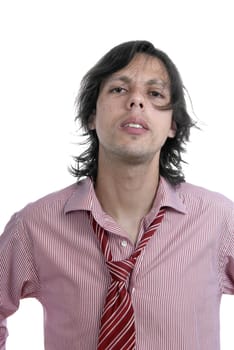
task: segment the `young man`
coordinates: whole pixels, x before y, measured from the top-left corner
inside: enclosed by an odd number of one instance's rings
[[[122,43],[106,54],[84,77],[77,101],[78,118],[88,137],[86,151],[76,158],[76,166],[71,170],[79,181],[65,189],[30,204],[12,217],[1,237],[0,252],[0,290],[1,350],[5,349],[6,330],[5,319],[17,310],[20,298],[35,297],[41,302],[45,315],[45,350],[102,350],[107,349],[182,350],[219,349],[219,314],[220,298],[223,293],[234,293],[234,214],[233,203],[221,195],[186,183],[181,166],[181,156],[191,128],[194,124],[186,110],[182,81],[175,66],[166,54],[154,48],[151,43],[144,41]]]

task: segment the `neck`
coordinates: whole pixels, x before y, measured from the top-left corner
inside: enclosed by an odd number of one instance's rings
[[[95,189],[97,197],[99,200],[103,209],[108,215],[112,216],[115,221],[131,235],[133,242],[136,238],[140,223],[142,219],[151,209],[158,185],[159,177],[158,165],[155,161],[148,164],[135,165],[121,164],[111,163],[99,164],[99,169]]]

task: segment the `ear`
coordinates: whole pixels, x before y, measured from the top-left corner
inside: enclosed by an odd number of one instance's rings
[[[95,130],[96,128],[96,112],[94,109],[89,118],[89,122],[88,124],[89,130]]]
[[[174,138],[176,134],[177,128],[176,122],[173,120],[172,119],[171,128],[169,130],[168,137],[170,138]]]

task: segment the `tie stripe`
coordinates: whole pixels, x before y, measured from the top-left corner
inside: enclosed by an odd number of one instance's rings
[[[91,219],[94,231],[100,242],[101,249],[105,258],[106,262],[112,280],[108,290],[104,308],[102,313],[99,337],[97,350],[136,350],[136,338],[134,312],[130,295],[128,292],[129,279],[134,268],[137,258],[144,249],[149,240],[156,231],[161,223],[165,213],[165,208],[159,210],[159,212],[157,216],[150,226],[148,230],[143,234],[142,238],[133,254],[127,259],[120,261],[113,261],[110,247],[108,239],[108,232],[99,225],[91,215]]]

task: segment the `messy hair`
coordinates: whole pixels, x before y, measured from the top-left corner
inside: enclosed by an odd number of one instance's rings
[[[115,47],[105,54],[87,73],[82,79],[79,93],[76,99],[76,119],[83,130],[83,136],[86,136],[85,142],[86,148],[80,155],[74,157],[75,165],[71,167],[70,171],[78,180],[84,177],[90,177],[95,183],[98,170],[98,161],[99,141],[95,130],[90,130],[89,125],[93,114],[96,109],[96,104],[99,94],[101,84],[107,77],[128,65],[136,54],[141,53],[155,57],[163,63],[167,71],[170,82],[170,104],[161,108],[172,110],[172,117],[176,127],[176,133],[174,138],[168,138],[160,151],[160,156],[159,173],[173,185],[175,185],[185,181],[185,177],[182,168],[182,153],[185,152],[185,146],[189,139],[191,127],[195,125],[187,110],[185,98],[185,89],[181,78],[178,69],[166,53],[154,47],[153,44],[147,41],[130,41],[121,44]]]

